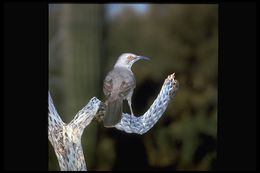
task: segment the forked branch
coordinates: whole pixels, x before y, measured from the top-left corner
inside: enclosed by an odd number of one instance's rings
[[[90,124],[93,118],[99,116],[103,113],[104,105],[101,101],[94,97],[93,97],[85,107],[77,113],[73,120],[68,124],[64,123],[58,114],[53,103],[50,93],[49,94],[49,116],[48,137],[53,147],[59,162],[60,169],[63,171],[75,170],[79,170],[83,171],[87,169],[81,144],[81,137],[84,130],[87,125]],[[123,113],[121,121],[114,127],[120,130],[130,133],[144,134],[145,133],[152,128],[165,111],[170,101],[175,95],[178,88],[178,81],[174,79],[174,74],[168,76],[163,85],[159,94],[153,103],[144,115],[138,117],[129,115],[131,114]]]

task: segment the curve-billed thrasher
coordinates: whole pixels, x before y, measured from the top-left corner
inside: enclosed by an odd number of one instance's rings
[[[120,122],[122,115],[123,104],[123,100],[127,100],[128,102],[129,108],[130,106],[131,115],[133,115],[133,112],[131,104],[131,100],[134,88],[135,88],[136,84],[133,72],[131,70],[132,65],[137,61],[141,59],[149,60],[149,58],[129,53],[123,53],[118,59],[112,71],[109,72],[104,80],[103,91],[107,98],[106,104],[107,106],[103,121],[105,127],[113,127],[118,123]]]

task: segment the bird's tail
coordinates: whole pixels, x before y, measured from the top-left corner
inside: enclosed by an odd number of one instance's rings
[[[108,100],[107,103],[107,108],[105,112],[105,115],[103,121],[105,127],[113,127],[118,123],[120,122],[122,116],[123,100],[122,98],[116,98],[118,99]]]

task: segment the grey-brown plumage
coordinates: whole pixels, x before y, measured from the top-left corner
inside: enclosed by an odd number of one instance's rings
[[[106,77],[104,81],[103,89],[105,96],[106,94],[107,99],[106,103],[107,107],[104,117],[103,121],[105,127],[113,127],[118,123],[119,123],[122,117],[123,105],[123,100],[127,100],[128,102],[129,108],[130,106],[131,115],[133,115],[133,112],[131,104],[131,100],[136,83],[135,80],[134,75],[131,70],[131,67],[134,63],[135,62],[140,59],[148,59],[148,58],[128,53],[123,53],[118,59],[112,71],[109,72]]]

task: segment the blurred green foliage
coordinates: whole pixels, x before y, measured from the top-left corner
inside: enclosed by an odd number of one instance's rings
[[[92,85],[91,92],[81,97],[84,101],[79,102],[73,101],[78,104],[74,111],[78,110],[93,96],[98,96],[103,99],[101,84],[95,80],[87,80],[88,73],[98,73],[97,77],[102,81],[107,72],[111,69],[120,53],[129,52],[150,57],[152,61],[146,62],[138,62],[132,68],[136,76],[137,86],[133,98],[133,107],[135,114],[140,115],[148,108],[156,97],[165,78],[174,71],[180,86],[176,96],[169,105],[164,115],[153,128],[140,138],[125,133],[113,134],[115,129],[106,129],[96,122],[91,123],[91,127],[87,127],[85,131],[91,130],[82,141],[88,169],[93,170],[116,170],[115,163],[118,159],[124,160],[118,154],[118,146],[119,136],[141,141],[146,153],[147,169],[164,170],[209,170],[214,168],[216,158],[217,128],[217,114],[218,56],[218,5],[212,4],[201,5],[157,4],[150,4],[147,12],[140,14],[131,8],[125,8],[115,16],[102,21],[102,25],[96,26],[94,21],[93,27],[102,28],[98,36],[92,38],[86,37],[81,38],[82,42],[73,48],[75,52],[79,51],[77,55],[86,59],[83,64],[79,63],[74,67],[78,70],[83,69],[87,62],[89,66],[93,66],[93,60],[89,60],[89,51],[102,53],[96,54],[95,59],[99,59],[96,63],[97,68],[90,71],[85,71],[78,76],[79,80],[85,80],[84,86]],[[54,60],[50,60],[50,80],[50,90],[54,91],[51,95],[63,95],[71,91],[62,92],[60,86],[62,82],[62,73],[58,73],[60,66],[54,65]],[[77,14],[77,20],[81,21],[86,28],[91,27],[88,23],[84,25],[85,20],[100,20],[103,14],[102,9],[93,13],[100,17],[92,19],[87,13],[81,16]],[[85,44],[84,39],[94,40],[102,38],[101,42],[88,50],[82,55],[79,50],[84,49]],[[58,170],[57,161],[50,146],[49,170]],[[53,13],[49,16],[52,28],[58,27],[54,19],[58,16]],[[54,102],[58,111],[64,97],[58,97]],[[77,91],[79,97],[81,92],[86,93],[86,89],[78,86]],[[77,30],[77,35],[84,34],[85,30]],[[50,39],[56,35],[53,29],[50,33]],[[129,158],[129,167],[135,167],[130,160],[134,158]],[[88,36],[97,29],[88,30]],[[87,145],[85,140],[92,141],[92,145]],[[90,4],[85,8],[89,8],[95,4]],[[67,114],[65,110],[60,115]],[[74,86],[81,85],[75,82]],[[73,119],[74,114],[68,119]],[[72,33],[69,37],[75,37]],[[53,58],[56,52],[49,58]],[[79,28],[83,26],[77,24]],[[137,152],[135,157],[139,157]],[[140,146],[131,146],[137,148]]]

